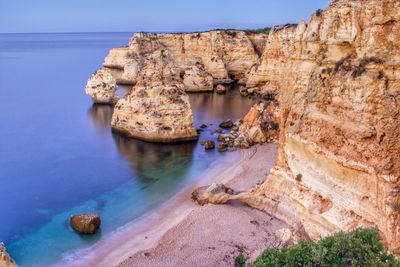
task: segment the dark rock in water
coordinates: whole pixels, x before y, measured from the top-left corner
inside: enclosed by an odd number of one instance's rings
[[[208,125],[203,124],[199,127],[203,129],[208,127],[206,126]]]
[[[228,145],[224,143],[222,143],[218,145],[218,151],[221,152],[226,152],[228,147]]]
[[[248,90],[246,89],[248,88],[242,87],[241,87],[239,91],[242,96],[248,96],[249,94]]]
[[[216,87],[216,91],[219,95],[220,94],[226,93],[226,87],[220,84]]]
[[[225,143],[230,142],[234,140],[234,136],[233,136],[230,134],[220,134],[217,139],[220,143],[221,142]]]
[[[92,234],[96,233],[100,226],[101,222],[100,216],[97,214],[81,214],[79,215],[75,215],[70,218],[70,224],[72,228],[76,231],[81,234]]]
[[[218,128],[214,131],[217,133],[222,133],[223,130],[220,128]]]
[[[208,140],[203,143],[205,144],[203,144],[205,149],[207,150],[211,150],[215,148],[215,142],[211,140]]]
[[[227,128],[232,128],[234,124],[232,121],[233,120],[228,119],[224,121],[219,125],[221,128],[229,129]]]

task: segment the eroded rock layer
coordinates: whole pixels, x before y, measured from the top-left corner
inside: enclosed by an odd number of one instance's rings
[[[246,85],[264,92],[277,92],[280,105],[280,121],[279,160],[264,184],[254,189],[248,196],[254,198],[252,205],[267,211],[306,231],[314,240],[339,230],[350,230],[362,226],[377,226],[390,250],[400,252],[400,55],[400,2],[395,0],[336,0],[325,11],[314,14],[308,26],[303,20],[297,27],[284,27],[271,31],[260,65],[252,69]]]
[[[135,34],[127,47],[123,47],[112,49],[106,58],[103,66],[112,70],[119,83],[135,84],[144,74],[143,72],[147,64],[152,62],[148,60],[156,53],[169,54],[169,60],[171,67],[177,69],[181,76],[179,80],[185,84],[184,89],[190,91],[203,91],[212,90],[214,84],[223,83],[230,83],[233,79],[245,83],[247,80],[247,76],[251,68],[259,63],[259,56],[262,52],[265,45],[266,34],[257,33],[247,33],[243,31],[211,31],[207,32],[179,34],[161,34],[139,33]]]

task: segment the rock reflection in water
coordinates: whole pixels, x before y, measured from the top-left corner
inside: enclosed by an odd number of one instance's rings
[[[197,142],[189,142],[174,144],[147,143],[142,141],[128,138],[117,134],[112,134],[117,148],[121,155],[125,158],[137,178],[142,182],[146,184],[150,184],[164,178],[172,181],[177,182],[176,179],[184,179],[185,175],[192,164],[193,152]]]
[[[96,126],[107,128],[109,129],[111,127],[111,123],[113,111],[113,106],[109,105],[107,105],[93,104],[91,108],[89,109],[88,114],[88,115],[93,123],[94,122]]]
[[[252,106],[256,101],[252,99],[245,97],[240,96],[239,91],[236,87],[231,88],[227,88],[227,93],[222,95],[214,93],[189,94],[190,103],[193,111],[196,128],[203,123],[208,124],[218,124],[222,121],[228,118],[233,120],[237,120],[243,118]]]
[[[174,179],[183,179],[188,168],[191,166],[193,153],[197,142],[190,142],[171,144],[150,143],[130,138],[114,133],[112,134],[114,140],[118,151],[124,158],[136,177],[142,182],[146,184],[150,184],[156,182],[164,177],[171,177]],[[102,127],[111,131],[111,120],[113,112],[113,107],[109,105],[93,105],[88,112],[90,118],[97,126]]]
[[[188,171],[194,163],[193,156],[196,146],[201,146],[196,142],[189,142],[170,144],[149,143],[134,139],[129,138],[113,133],[113,139],[116,145],[117,150],[123,157],[136,178],[145,185],[149,185],[157,182],[173,184],[179,182],[175,179],[183,180]],[[197,127],[204,123],[215,126],[207,128],[202,134],[202,139],[206,138],[211,139],[215,138],[213,132],[220,122],[228,117],[234,120],[242,118],[254,103],[254,100],[240,96],[237,89],[228,89],[226,95],[219,95],[215,93],[190,94],[190,101],[194,115],[195,125]],[[94,123],[98,126],[111,131],[111,120],[114,107],[105,105],[93,105],[89,111],[89,116]],[[200,151],[204,150],[200,147]]]

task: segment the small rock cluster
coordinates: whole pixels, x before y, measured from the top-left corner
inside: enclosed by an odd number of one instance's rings
[[[244,86],[241,86],[239,90],[240,94],[243,96],[248,97],[246,96],[253,97],[257,97],[262,99],[266,101],[274,101],[276,98],[277,93],[273,91],[269,91],[261,90],[257,88],[248,88]]]
[[[229,150],[244,149],[249,148],[256,144],[268,143],[276,141],[279,135],[278,112],[278,104],[274,101],[260,101],[252,107],[243,120],[239,120],[235,122],[229,119],[222,121],[216,131],[219,134],[217,140],[219,143],[217,147],[219,152],[224,152]],[[215,141],[209,140],[202,143],[206,150],[213,149],[215,148]],[[222,133],[222,129],[230,129],[230,133]]]

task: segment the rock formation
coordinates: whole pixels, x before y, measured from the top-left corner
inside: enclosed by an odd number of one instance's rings
[[[100,216],[97,214],[81,214],[79,215],[75,215],[70,218],[70,224],[72,228],[76,231],[81,234],[92,234],[96,233],[100,226],[101,222]]]
[[[260,101],[253,106],[243,120],[239,120],[234,123],[230,120],[226,120],[220,124],[220,128],[231,128],[230,134],[221,134],[218,136],[218,140],[224,148],[223,150],[227,150],[228,146],[232,151],[238,148],[245,149],[257,144],[270,143],[276,141],[279,135],[279,107],[277,102],[273,101]]]
[[[200,92],[213,91],[213,78],[209,73],[205,72],[204,67],[200,65],[199,66],[195,66],[190,68],[186,70],[185,71],[183,78],[183,84],[186,92]]]
[[[265,45],[266,34],[247,33],[243,31],[211,31],[200,33],[174,34],[161,34],[139,33],[135,34],[127,47],[114,48],[110,51],[103,64],[103,68],[95,73],[89,81],[86,90],[95,103],[113,103],[117,100],[115,95],[116,83],[135,85],[130,94],[118,101],[113,115],[112,126],[114,130],[124,133],[128,136],[156,142],[166,142],[192,140],[198,138],[193,125],[193,118],[187,96],[184,91],[191,92],[197,92],[212,91],[217,84],[230,83],[235,80],[245,84],[250,69],[259,62],[261,51]]]
[[[125,84],[135,84],[143,75],[143,69],[150,63],[149,59],[155,51],[170,54],[169,61],[171,68],[177,69],[181,76],[178,82],[183,82],[185,91],[208,91],[213,89],[214,84],[229,83],[234,79],[242,83],[246,83],[248,73],[252,67],[258,64],[260,55],[265,45],[266,35],[261,33],[249,33],[242,31],[225,31],[217,30],[208,32],[177,34],[161,34],[139,33],[135,34],[127,47],[114,48],[110,51],[103,64],[103,66],[110,69],[116,78],[118,83]]]
[[[280,134],[279,141],[279,159],[266,181],[262,185],[237,195],[222,194],[218,200],[237,199],[275,215],[299,229],[303,229],[314,240],[340,230],[349,230],[364,226],[377,226],[388,248],[400,253],[400,133],[400,2],[396,0],[335,0],[325,11],[314,14],[308,26],[303,20],[298,26],[285,26],[271,31],[259,66],[252,67],[246,86],[262,93],[276,93],[280,104],[279,111]]]
[[[136,84],[131,94],[117,103],[113,119],[113,127],[132,136],[154,141],[185,140],[195,138],[192,116],[185,91],[209,90],[212,76],[213,86],[235,80],[245,86],[240,90],[243,95],[257,94],[268,100],[276,99],[279,103],[279,109],[260,105],[253,107],[243,122],[236,124],[238,134],[259,142],[273,138],[277,133],[275,123],[279,122],[279,160],[264,183],[256,188],[237,194],[224,193],[249,204],[273,214],[297,228],[305,230],[313,240],[340,230],[350,230],[362,226],[377,226],[387,246],[400,254],[400,141],[400,2],[396,0],[334,0],[325,11],[314,13],[308,25],[303,20],[297,25],[286,25],[272,29],[268,35],[254,35],[241,31],[216,31],[182,34],[135,34],[128,47],[112,49],[103,66],[110,68],[118,81]],[[220,138],[229,141],[229,135]],[[272,131],[265,133],[265,126]]]
[[[116,95],[117,86],[116,81],[109,70],[104,68],[101,68],[92,75],[88,81],[85,90],[87,95],[91,97],[94,103],[101,104],[114,104],[119,99]]]
[[[10,256],[7,252],[5,247],[4,243],[0,242],[0,267],[16,267],[18,266],[16,263]]]
[[[161,86],[143,87],[135,86],[131,94],[124,99],[119,100],[115,107],[112,122],[113,129],[123,133],[130,137],[138,138],[146,141],[157,142],[170,142],[194,140],[197,139],[197,132],[193,125],[193,116],[190,107],[188,95],[184,92],[182,88],[171,86]]]

